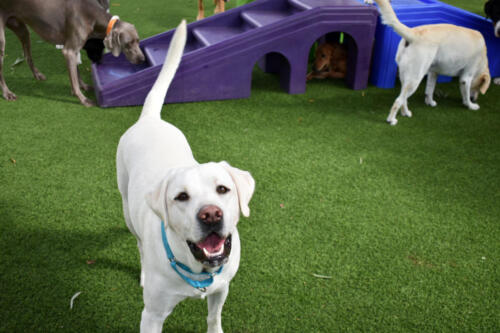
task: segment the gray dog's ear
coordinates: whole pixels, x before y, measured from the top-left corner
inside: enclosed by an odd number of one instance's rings
[[[103,42],[106,48],[110,50],[114,57],[118,57],[120,55],[121,51],[120,34],[118,30],[119,29],[113,28],[110,32],[105,38]]]
[[[241,170],[237,168],[233,167],[223,160],[220,164],[226,169],[226,170],[230,175],[237,188],[239,202],[241,213],[247,218],[250,214],[249,203],[254,192],[255,186],[255,182],[253,178],[249,172]]]
[[[165,177],[153,190],[146,195],[146,201],[149,207],[154,211],[157,216],[161,218],[164,223],[167,224],[167,211],[166,194],[168,179],[168,177]]]

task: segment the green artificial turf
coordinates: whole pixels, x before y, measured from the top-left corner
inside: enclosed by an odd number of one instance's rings
[[[222,314],[224,331],[228,332],[500,332],[500,86],[493,86],[479,101],[481,109],[473,112],[462,106],[457,82],[438,85],[437,108],[424,105],[423,85],[408,102],[414,118],[399,117],[399,124],[393,128],[384,122],[398,89],[380,89],[370,85],[365,91],[349,90],[342,80],[309,81],[305,95],[288,95],[280,90],[277,77],[255,70],[250,99],[168,105],[163,109],[163,118],[179,127],[187,137],[198,162],[225,160],[252,173],[257,183],[249,218],[242,218],[239,225],[242,247],[241,263]],[[84,108],[70,93],[69,79],[61,52],[32,35],[35,64],[49,79],[43,83],[34,81],[25,62],[11,67],[22,50],[14,35],[8,30],[4,74],[9,87],[19,96],[17,102],[0,101],[0,332],[138,332],[143,302],[139,279],[139,260],[134,237],[128,231],[123,220],[115,172],[116,145],[122,133],[137,120],[141,108]],[[196,15],[196,2],[144,0],[112,2],[112,12],[135,24],[142,39],[174,27],[183,17],[192,21]],[[164,331],[185,333],[206,331],[206,301],[185,300],[166,321]],[[481,15],[484,1],[449,1]],[[85,60],[82,71],[85,79],[90,82],[89,62]],[[72,310],[69,306],[71,297],[79,291]],[[207,13],[213,10],[212,2],[207,2]]]

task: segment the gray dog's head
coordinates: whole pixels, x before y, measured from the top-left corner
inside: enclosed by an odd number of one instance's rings
[[[117,21],[104,40],[104,44],[112,53],[117,58],[122,51],[124,53],[128,61],[134,64],[139,64],[144,62],[145,58],[139,46],[139,37],[134,25],[123,21]]]
[[[211,162],[188,167],[177,168],[169,171],[160,184],[148,195],[148,204],[153,210],[165,223],[184,243],[196,260],[208,267],[214,267],[219,266],[227,261],[231,250],[232,235],[235,231],[240,215],[249,216],[249,209],[248,205],[254,191],[255,183],[250,173],[233,167],[225,162],[215,163]]]

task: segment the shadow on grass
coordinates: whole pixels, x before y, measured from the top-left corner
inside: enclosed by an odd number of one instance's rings
[[[32,211],[36,204],[17,204],[9,200],[1,200],[0,205],[0,243],[2,247],[0,254],[0,293],[0,332],[32,332],[37,331],[50,332],[54,331],[71,332],[137,332],[140,324],[141,313],[143,309],[142,290],[139,285],[140,265],[135,240],[125,226],[111,225],[111,221],[100,220],[90,215],[84,225],[75,224],[74,228],[65,221],[44,221],[42,215]],[[172,316],[166,320],[165,326],[168,332],[191,333],[200,331],[200,327],[205,327],[206,313],[206,302],[193,301],[185,301]],[[70,308],[70,300],[74,297],[72,310]]]
[[[61,81],[56,78],[52,80],[49,78],[45,81],[38,81],[30,77],[21,76],[17,77],[11,77],[6,80],[9,87],[18,97],[18,101],[22,101],[26,97],[55,102],[69,103],[76,105],[81,104],[78,98],[73,94],[69,79]],[[87,91],[81,91],[88,98],[95,102],[96,102],[95,94],[93,90]]]
[[[0,286],[2,297],[0,298],[1,318],[0,331],[52,331],[56,328],[78,327],[80,332],[113,331],[113,327],[134,327],[133,332],[138,326],[133,325],[140,318],[142,291],[139,286],[140,267],[134,246],[135,241],[125,226],[119,227],[96,228],[89,233],[89,227],[75,225],[74,229],[52,227],[47,229],[45,221],[38,220],[37,212],[25,211],[23,205],[16,206],[9,202],[2,202],[0,206],[1,257],[0,274]],[[69,310],[70,298],[79,291],[83,292],[74,301],[75,305],[73,309]],[[110,309],[103,313],[96,309]],[[127,330],[115,329],[122,332]]]
[[[280,86],[280,77],[276,74],[266,73],[257,66],[255,66],[252,73],[252,77],[251,88],[252,92],[277,92],[287,94],[287,92],[283,90]]]

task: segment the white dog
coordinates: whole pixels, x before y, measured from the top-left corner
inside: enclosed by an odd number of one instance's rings
[[[479,105],[475,103],[479,93],[485,94],[490,84],[491,78],[489,72],[486,45],[484,39],[479,31],[448,24],[440,24],[426,25],[410,28],[400,22],[397,18],[388,0],[375,0],[379,6],[379,10],[384,24],[391,26],[402,38],[396,56],[402,88],[400,94],[393,105],[387,120],[392,126],[397,124],[396,116],[400,108],[403,116],[411,117],[412,113],[407,106],[407,100],[417,89],[424,76],[428,75],[425,93],[425,103],[433,107],[437,105],[433,98],[437,75],[459,76],[460,88],[464,105],[473,110],[479,109]]]
[[[253,194],[255,183],[250,173],[231,167],[227,162],[198,164],[193,155],[186,139],[179,129],[161,119],[160,114],[167,90],[174,76],[181,59],[187,35],[185,20],[176,29],[164,64],[157,80],[147,97],[139,120],[121,137],[117,152],[117,170],[118,186],[122,196],[124,216],[129,229],[136,236],[141,259],[141,282],[145,306],[142,313],[141,332],[161,332],[164,321],[178,303],[187,297],[208,298],[208,332],[222,332],[221,313],[228,291],[229,283],[237,272],[240,258],[240,240],[236,226],[241,212],[245,216],[249,216],[249,202]]]

